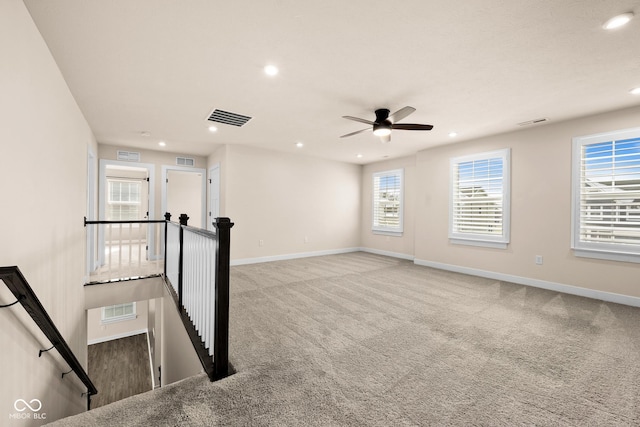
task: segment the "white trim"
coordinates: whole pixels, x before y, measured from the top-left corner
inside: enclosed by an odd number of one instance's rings
[[[449,197],[448,208],[449,212],[448,229],[448,237],[451,243],[495,248],[506,249],[510,242],[511,192],[511,148],[505,148],[496,150],[450,158],[449,163]],[[457,166],[461,163],[474,161],[495,159],[499,157],[502,161],[502,235],[477,234],[457,232],[453,230],[454,222],[453,196],[454,192],[454,183],[456,179],[454,172]]]
[[[498,249],[507,249],[509,243],[487,241],[481,240],[471,239],[449,238],[449,242],[453,244],[462,245],[481,247],[493,248]]]
[[[122,161],[103,159],[99,159],[99,176],[98,180],[99,194],[98,202],[99,208],[99,220],[106,220],[106,170],[107,166],[117,166],[141,168],[147,169],[148,177],[148,214],[148,219],[155,219],[155,165],[150,163],[142,163]],[[149,260],[159,259],[162,255],[153,253],[151,248],[155,248],[155,233],[151,232],[151,227],[147,227],[147,240],[149,249],[147,253]],[[105,237],[101,227],[98,227],[98,249],[99,264],[104,266],[104,253]]]
[[[220,215],[221,176],[220,169],[220,163],[215,163],[209,170],[209,200],[208,211],[209,215],[206,217],[207,229],[213,232],[217,232],[213,224],[213,219]],[[214,177],[217,187],[214,187]],[[217,206],[213,206],[215,202],[217,202]]]
[[[601,243],[581,240],[581,213],[580,209],[581,201],[582,176],[581,172],[583,147],[594,144],[612,142],[640,137],[640,128],[626,129],[576,137],[572,138],[571,203],[571,246],[574,256],[623,262],[640,263],[640,246],[621,243]]]
[[[402,236],[404,229],[403,225],[404,207],[404,168],[397,169],[377,172],[372,174],[372,197],[371,202],[372,206],[371,225],[371,229],[374,234],[381,234],[397,236]],[[376,202],[375,186],[376,178],[392,176],[397,174],[399,178],[400,202],[398,211],[399,217],[398,227],[375,226]]]
[[[640,263],[640,255],[636,254],[619,252],[611,251],[603,251],[588,249],[584,249],[572,248],[573,252],[575,256],[580,257],[596,259],[600,259],[623,262]]]
[[[231,260],[230,265],[234,266],[261,263],[276,261],[281,261],[288,260],[311,257],[358,252],[363,249],[359,247],[355,247],[353,248],[349,248],[329,250],[299,253],[269,256],[254,258],[244,258],[235,260]]]
[[[374,229],[373,231],[372,229],[372,234],[377,235],[382,235],[396,237],[402,237],[404,232],[400,231],[384,231],[376,229]]]
[[[161,171],[162,175],[161,198],[161,209],[163,213],[162,215],[167,212],[167,185],[168,173],[170,170],[193,173],[200,173],[202,178],[201,187],[201,224],[189,224],[195,227],[200,228],[207,229],[206,225],[207,219],[207,199],[206,195],[207,189],[207,170],[203,168],[186,167],[180,166],[162,165]],[[179,213],[172,213],[172,220],[177,222],[180,214],[185,212]]]
[[[156,388],[155,384],[154,365],[152,358],[151,348],[150,337],[150,333],[148,329],[147,330],[146,335],[147,337],[148,355],[150,366],[150,371],[152,383],[152,390]],[[154,343],[155,341],[155,336],[154,338]]]
[[[636,307],[640,307],[640,297],[631,296],[580,287],[530,278],[460,266],[430,261],[425,260],[415,259],[414,262],[417,265],[477,276],[539,288],[574,295]]]
[[[148,333],[148,329],[147,328],[143,329],[130,331],[106,337],[103,337],[91,340],[88,341],[87,345],[97,344],[100,343],[128,337],[133,336],[144,333]]]
[[[363,252],[365,252],[380,255],[412,261],[416,258],[412,255],[399,253],[387,251],[371,248],[366,248],[364,247],[359,249]]]

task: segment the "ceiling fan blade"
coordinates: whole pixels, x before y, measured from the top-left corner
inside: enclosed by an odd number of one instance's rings
[[[364,129],[353,132],[340,136],[340,138],[343,138],[351,136],[367,131],[371,130],[371,128],[368,128]]]
[[[374,122],[367,120],[351,116],[342,116],[343,118],[359,122],[371,125],[375,124],[374,123]]]
[[[403,124],[392,124],[392,129],[403,130],[418,130],[427,131],[432,129],[433,127],[432,125],[420,124],[407,124],[401,123]]]
[[[390,120],[394,123],[406,117],[416,111],[416,109],[412,107],[408,106],[405,107],[397,111],[390,116],[389,117]]]
[[[389,143],[391,140],[391,134],[387,135],[385,135],[380,137],[381,141],[384,143]]]

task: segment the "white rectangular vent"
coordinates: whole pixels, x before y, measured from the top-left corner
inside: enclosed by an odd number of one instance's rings
[[[518,123],[518,126],[527,126],[542,123],[543,123],[549,120],[546,118],[538,118],[540,119],[536,119]]]
[[[240,127],[247,123],[251,118],[251,117],[225,111],[217,109],[215,109],[210,115],[207,120],[211,121],[231,125]]]
[[[176,160],[176,164],[180,166],[194,166],[195,164],[195,160],[192,158],[181,157],[177,157]]]
[[[117,160],[124,161],[139,162],[140,160],[140,153],[138,152],[131,152],[119,150],[117,152]]]

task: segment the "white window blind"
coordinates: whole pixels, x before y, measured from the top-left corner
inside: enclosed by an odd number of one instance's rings
[[[450,222],[449,237],[456,243],[480,244],[490,246],[505,247],[509,240],[509,150],[505,149],[481,154],[452,158],[450,164],[451,173],[450,212]]]
[[[108,194],[107,203],[108,207],[107,216],[108,220],[138,220],[142,218],[141,182],[137,181],[131,181],[108,179]]]
[[[573,249],[613,254],[633,254],[640,255],[640,128],[603,134],[574,138],[573,196]],[[611,257],[580,253],[577,255],[595,256],[605,258]],[[629,260],[617,258],[612,259]]]
[[[373,196],[372,229],[375,232],[386,232],[394,234],[398,234],[403,232],[403,169],[375,173],[373,175]]]

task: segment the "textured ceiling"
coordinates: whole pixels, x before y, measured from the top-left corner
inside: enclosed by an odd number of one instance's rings
[[[517,123],[544,117],[551,122],[640,104],[640,97],[629,95],[629,89],[640,86],[640,16],[622,29],[606,32],[601,24],[613,15],[629,11],[640,13],[640,2],[627,0],[409,0],[394,2],[371,0],[334,1],[266,0],[257,1],[165,0],[24,0],[32,16],[49,47],[79,105],[100,143],[158,150],[159,139],[168,143],[163,150],[194,155],[209,155],[221,144],[241,144],[355,163],[365,163],[412,154],[420,149],[518,129]],[[391,144],[383,144],[369,132],[340,140],[339,136],[367,126],[341,118],[344,114],[373,120],[375,108],[385,107],[394,112],[408,104],[418,110],[401,122],[434,124],[431,132],[393,131]],[[217,133],[208,132],[207,116],[216,108],[253,117],[244,127],[220,125]],[[279,66],[280,75],[268,78],[262,71],[267,62]],[[454,140],[447,135],[454,130],[460,135]],[[295,148],[296,141],[305,143],[304,148]]]

